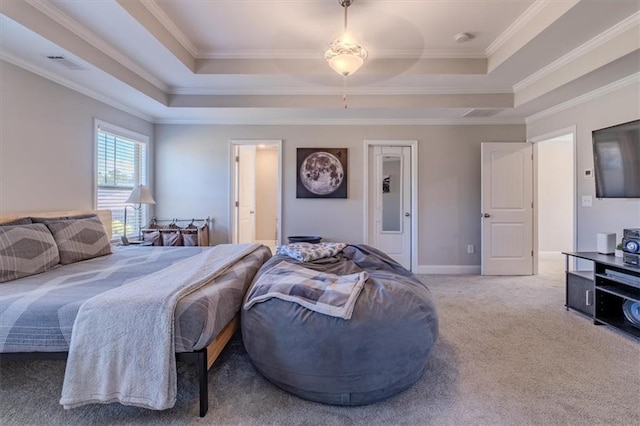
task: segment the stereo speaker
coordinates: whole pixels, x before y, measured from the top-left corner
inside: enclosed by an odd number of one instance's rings
[[[615,252],[616,242],[616,233],[597,233],[597,252],[601,254],[612,254]]]
[[[631,253],[635,254],[640,253],[640,239],[632,238],[623,238],[622,241],[622,249],[624,252]]]

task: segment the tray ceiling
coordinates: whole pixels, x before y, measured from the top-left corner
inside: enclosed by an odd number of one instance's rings
[[[324,49],[342,30],[343,9],[337,0],[236,0],[232,1],[110,0],[75,1],[61,0],[0,1],[0,58],[154,122],[269,123],[383,123],[394,124],[452,122],[461,123],[522,123],[525,119],[596,90],[638,80],[640,69],[640,3],[636,0],[597,1],[497,0],[356,0],[349,9],[349,29],[369,52],[369,58],[357,73],[344,79],[333,71],[323,58]],[[463,31],[476,36],[467,43],[457,43],[453,37]],[[342,94],[347,94],[348,110],[343,109]],[[65,61],[47,59],[47,55],[63,57]]]

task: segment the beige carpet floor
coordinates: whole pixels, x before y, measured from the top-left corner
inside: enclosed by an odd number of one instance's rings
[[[194,370],[186,364],[179,367],[179,401],[174,409],[156,412],[113,404],[90,406],[66,411],[58,404],[64,372],[64,363],[55,361],[25,361],[3,362],[0,366],[0,425],[110,424],[153,424],[293,425],[640,425],[640,343],[564,308],[564,285],[563,262],[544,263],[540,275],[528,277],[419,276],[432,290],[439,310],[440,337],[432,354],[425,375],[409,390],[379,403],[361,407],[335,407],[302,400],[273,386],[255,371],[245,352],[239,335],[235,336],[209,374],[210,394],[208,415],[202,419],[197,416],[197,382]]]

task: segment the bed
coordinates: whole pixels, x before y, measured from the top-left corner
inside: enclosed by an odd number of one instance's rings
[[[74,327],[81,328],[76,322],[80,311],[92,301],[107,294],[115,294],[159,275],[170,277],[178,268],[205,256],[212,256],[217,247],[154,247],[128,246],[112,248],[111,254],[56,266],[44,272],[0,283],[0,360],[55,359],[72,360],[69,351]],[[198,369],[200,398],[199,414],[204,417],[208,408],[207,372],[240,324],[238,312],[247,288],[261,265],[271,257],[268,247],[258,246],[237,253],[239,260],[223,265],[220,272],[177,300],[172,326],[175,360],[195,363]],[[91,215],[86,211],[31,213],[0,217],[0,224],[14,221],[20,217],[61,218]],[[97,211],[108,239],[111,234],[111,219],[109,211]],[[219,247],[218,251],[223,248],[236,250],[236,247]]]

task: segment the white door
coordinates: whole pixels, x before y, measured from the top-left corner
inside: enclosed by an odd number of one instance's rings
[[[532,145],[525,143],[482,143],[481,185],[482,257],[481,265],[482,275],[531,275],[533,271],[533,162]]]
[[[238,164],[238,197],[237,201],[238,209],[238,234],[237,243],[251,243],[255,241],[255,195],[256,145],[239,145],[237,158]]]
[[[387,254],[407,269],[411,269],[411,183],[411,148],[400,146],[374,146],[370,148],[373,152],[371,156],[373,175],[371,181],[373,185],[372,196],[374,210],[371,237],[372,245]]]

